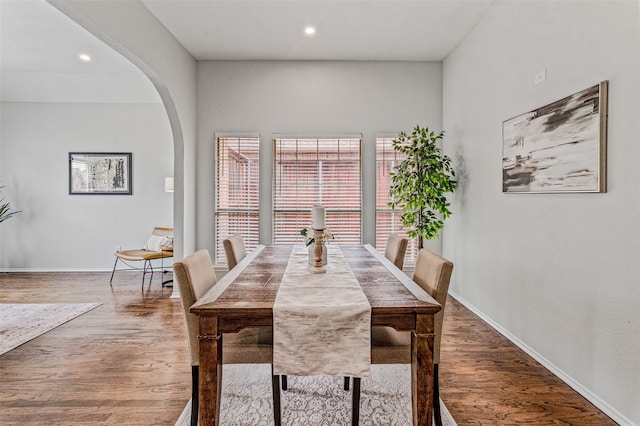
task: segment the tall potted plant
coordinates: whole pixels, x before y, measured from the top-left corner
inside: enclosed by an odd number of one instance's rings
[[[406,158],[394,168],[391,174],[390,197],[389,205],[393,210],[397,207],[403,211],[402,218],[403,225],[408,229],[407,235],[413,238],[418,237],[418,249],[423,248],[423,239],[436,239],[444,225],[444,220],[451,215],[450,205],[446,197],[446,193],[453,193],[457,185],[455,174],[450,158],[442,153],[436,142],[443,138],[444,132],[437,134],[425,127],[416,126],[410,135],[404,132],[400,132],[397,138],[393,140],[392,145],[394,149],[405,154]]]
[[[12,210],[10,203],[6,202],[5,204],[4,199],[5,198],[0,198],[0,223],[10,218],[14,215],[20,212],[21,211]],[[0,190],[5,187],[4,186],[0,186]]]

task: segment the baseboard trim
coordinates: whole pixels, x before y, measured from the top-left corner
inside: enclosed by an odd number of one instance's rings
[[[618,424],[622,426],[635,426],[633,422],[610,405],[552,363],[540,354],[488,317],[481,311],[468,301],[455,292],[451,291],[448,294],[460,303],[497,331],[546,368],[569,386],[588,400]]]

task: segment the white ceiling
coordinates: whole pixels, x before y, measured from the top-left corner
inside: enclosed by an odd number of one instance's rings
[[[324,0],[272,1],[222,1],[142,0],[145,5],[197,60],[217,59],[306,60],[342,60],[441,61],[456,46],[481,17],[490,1],[435,0],[339,1]],[[303,31],[306,25],[314,26],[318,32],[312,37],[305,36]]]
[[[148,79],[131,63],[52,6],[43,0],[0,0],[0,99],[4,102],[159,102],[159,96]],[[82,53],[90,54],[93,61],[86,63],[77,56]]]
[[[464,1],[460,0],[231,0],[141,0],[144,4],[197,60],[347,60],[438,61],[444,59],[476,24],[493,0]],[[62,102],[159,102],[158,96],[148,80],[129,62],[43,0],[0,0],[1,101]],[[305,36],[303,30],[306,25],[313,25],[317,31],[313,37]],[[89,53],[93,59],[86,64],[78,59],[79,53]]]

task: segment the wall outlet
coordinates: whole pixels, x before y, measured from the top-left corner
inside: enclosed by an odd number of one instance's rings
[[[540,83],[545,80],[546,80],[547,76],[547,71],[548,70],[544,69],[534,75],[534,85],[536,85]]]
[[[115,246],[115,252],[117,252],[121,251],[121,246]]]

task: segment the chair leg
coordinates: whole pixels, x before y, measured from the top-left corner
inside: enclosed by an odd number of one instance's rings
[[[353,384],[352,407],[352,426],[358,426],[359,422],[359,417],[361,389],[361,378],[357,377],[353,377]]]
[[[150,270],[151,272],[150,285],[153,278],[153,267],[150,260],[145,260],[143,269],[142,284],[142,288],[144,291],[144,282],[147,271]]]
[[[197,366],[192,366],[192,394],[191,417],[191,426],[197,426],[198,422],[199,395],[199,366],[195,365]]]
[[[281,377],[282,381],[282,390],[286,391],[288,388],[287,377],[286,375],[282,375]]]
[[[173,278],[170,279],[162,281],[162,287],[172,287],[174,286],[170,283],[173,283]],[[161,257],[161,268],[162,274],[164,274],[170,272],[170,271],[164,269],[164,260],[165,256]]]
[[[344,376],[344,390],[347,391],[350,389],[350,377],[346,376]]]
[[[436,426],[442,426],[441,410],[440,406],[439,389],[439,383],[438,364],[434,364],[434,383],[433,390],[434,388],[433,396],[434,418],[434,422]]]
[[[272,380],[273,407],[274,411],[274,422],[275,426],[281,426],[281,410],[280,395],[279,376],[275,375],[274,374],[273,364],[271,364]]]
[[[146,275],[147,269],[147,264],[148,260],[145,260],[143,266],[142,284],[142,290],[144,290],[144,280]]]
[[[112,274],[110,280],[110,284],[111,284],[113,279],[117,264],[119,258],[117,256],[116,258],[112,272]]]

